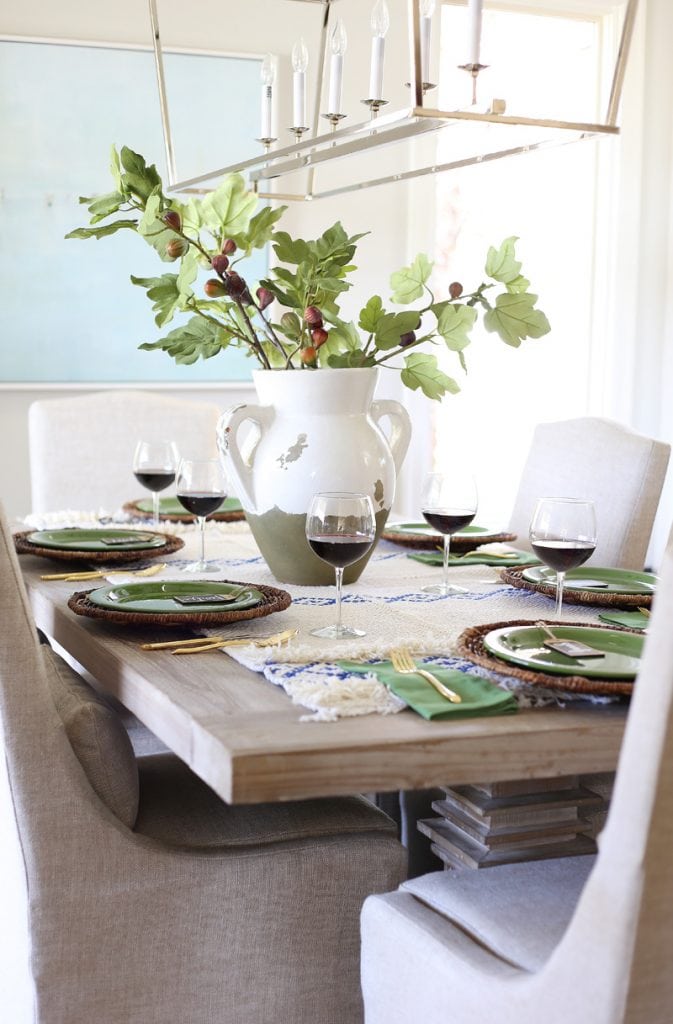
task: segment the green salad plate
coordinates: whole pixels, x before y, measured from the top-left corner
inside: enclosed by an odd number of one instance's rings
[[[517,625],[499,628],[486,634],[483,639],[484,647],[492,654],[509,663],[529,669],[562,676],[581,676],[592,679],[633,680],[639,669],[644,639],[644,635],[592,626],[553,625],[554,635],[560,640],[570,640],[583,643],[602,653],[600,657],[571,657],[544,646],[548,638],[540,627],[534,625],[526,626]]]
[[[252,587],[245,587],[241,594],[241,585],[215,581],[188,580],[158,582],[152,581],[115,585],[98,588],[88,593],[88,598],[92,603],[101,608],[135,613],[170,614],[235,611],[251,608],[262,602],[264,594]],[[213,600],[190,604],[183,604],[175,598],[194,597],[208,597]],[[239,594],[234,600],[227,598],[231,594]]]
[[[654,574],[610,568],[600,568],[591,566],[576,568],[567,572],[565,579],[564,589],[611,594],[642,595],[653,596],[659,579]],[[522,578],[533,584],[548,586],[556,586],[556,571],[545,566],[534,566],[521,571]]]
[[[29,543],[39,547],[63,551],[80,551],[103,552],[145,550],[164,547],[167,543],[165,535],[148,532],[127,530],[118,528],[92,529],[67,528],[62,529],[37,531],[29,534],[26,539]]]
[[[159,515],[178,516],[193,519],[193,515],[187,511],[175,496],[168,496],[159,498]],[[242,507],[238,499],[233,497],[227,497],[211,516],[216,516],[221,513],[242,512]],[[153,511],[152,498],[144,498],[134,502],[135,507],[140,511],[151,515]]]

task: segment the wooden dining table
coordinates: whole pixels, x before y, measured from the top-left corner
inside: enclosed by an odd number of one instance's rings
[[[39,579],[48,570],[43,559],[23,554],[21,562],[37,626],[95,679],[96,684],[128,708],[226,802],[233,804],[285,800],[361,792],[403,790],[501,780],[531,780],[615,770],[627,713],[625,703],[597,706],[580,703],[519,710],[518,714],[428,722],[410,710],[388,715],[372,714],[326,722],[302,720],[306,710],[292,703],[283,690],[218,651],[187,658],[143,650],[140,643],[172,636],[151,626],[124,628],[74,614],[66,603],[76,584]],[[283,615],[291,624],[292,606]]]

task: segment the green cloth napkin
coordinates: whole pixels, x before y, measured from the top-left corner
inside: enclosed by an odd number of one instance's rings
[[[449,565],[468,565],[472,564],[503,567],[534,564],[539,561],[532,553],[514,550],[511,556],[505,557],[496,557],[486,552],[480,552],[476,551],[468,553],[462,557],[449,555]],[[441,566],[443,562],[443,551],[433,551],[409,553],[407,557],[426,564]]]
[[[518,711],[518,706],[512,695],[483,678],[454,670],[437,668],[431,665],[422,666],[462,697],[462,703],[452,703],[442,696],[425,680],[419,676],[402,674],[395,671],[389,661],[366,664],[360,662],[338,661],[339,667],[354,674],[373,674],[420,715],[429,720],[510,714]]]
[[[635,611],[623,611],[605,612],[599,613],[599,618],[604,621],[609,623],[627,627],[633,629],[646,629],[650,623],[649,617],[637,610]]]

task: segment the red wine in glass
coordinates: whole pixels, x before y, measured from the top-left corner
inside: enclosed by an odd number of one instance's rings
[[[134,474],[139,483],[152,493],[153,524],[156,528],[159,524],[159,500],[158,493],[172,484],[175,479],[179,458],[176,446],[173,441],[139,441],[134,452],[133,467]]]
[[[558,540],[531,542],[531,547],[538,559],[552,569],[565,572],[571,569],[576,568],[585,563],[595,550],[595,543]]]
[[[445,596],[464,592],[465,589],[448,584],[448,571],[451,535],[459,532],[473,521],[477,510],[477,490],[473,476],[456,468],[448,473],[430,473],[424,483],[421,499],[421,509],[423,517],[433,528],[443,535],[443,580],[441,584],[435,584],[421,588],[425,592]]]
[[[206,517],[216,511],[220,506],[225,496],[221,493],[216,494],[193,492],[182,492],[177,495],[179,501],[188,512],[198,517]]]
[[[371,546],[373,540],[366,535],[352,534],[350,535],[338,535],[315,537],[308,537],[309,544],[318,557],[327,562],[334,567],[339,567],[343,568],[355,562],[365,555]]]
[[[221,464],[218,460],[182,460],[178,469],[177,480],[177,499],[187,511],[196,516],[200,534],[200,557],[198,561],[189,564],[184,571],[201,572],[209,570],[217,570],[219,566],[206,563],[205,557],[205,527],[206,517],[216,511],[227,496],[228,482]]]
[[[312,631],[312,635],[327,638],[362,637],[366,634],[361,630],[341,624],[341,595],[344,567],[352,564],[365,555],[375,541],[376,525],[374,509],[371,498],[365,494],[344,492],[325,492],[316,494],[311,500],[307,514],[305,531],[308,544],[317,556],[334,567],[336,587],[336,624]]]
[[[529,535],[532,550],[548,567],[556,571],[556,598],[555,611],[557,618],[561,615],[565,577],[567,570],[580,566],[590,558],[596,547],[597,537],[595,513],[593,503],[587,499],[563,498],[542,498],[538,500],[531,523]]]

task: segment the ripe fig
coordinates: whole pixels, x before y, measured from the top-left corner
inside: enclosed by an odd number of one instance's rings
[[[402,348],[406,347],[410,345],[416,341],[416,335],[414,331],[411,331],[401,335],[399,343]]]
[[[219,279],[211,278],[204,283],[204,290],[207,295],[212,298],[218,298],[227,294],[227,291],[224,283]]]
[[[316,348],[319,347],[327,341],[328,337],[328,332],[322,327],[316,327],[311,330],[311,338]]]
[[[316,348],[312,346],[307,346],[301,350],[300,357],[303,364],[308,365],[315,363],[317,356]]]
[[[449,286],[449,294],[451,299],[458,299],[461,295],[463,291],[463,287],[460,282],[454,281]]]
[[[262,286],[257,288],[256,292],[259,308],[262,310],[266,309],[274,300],[274,296],[272,292]]]
[[[247,290],[247,284],[243,278],[237,273],[234,271],[230,271],[225,278],[225,285],[227,294],[234,298],[241,298]]]
[[[323,321],[321,312],[316,306],[310,306],[305,309],[303,317],[305,322],[309,327],[316,328],[322,327]]]
[[[221,251],[225,255],[229,255],[233,254],[237,250],[237,246],[233,239],[228,238],[223,242]]]
[[[162,219],[166,226],[171,228],[176,231],[180,232],[182,224],[180,215],[177,211],[169,210],[163,214]]]
[[[229,260],[227,256],[222,254],[217,254],[211,260],[211,264],[216,273],[223,275],[227,270],[229,266]]]
[[[166,249],[168,255],[173,259],[179,258],[185,255],[189,248],[189,243],[185,240],[181,238],[176,238],[168,242]]]

